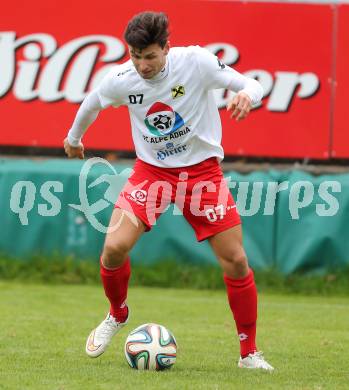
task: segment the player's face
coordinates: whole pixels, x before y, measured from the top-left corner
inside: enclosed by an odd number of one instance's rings
[[[129,51],[131,59],[138,73],[145,79],[151,79],[156,75],[162,70],[166,63],[166,57],[170,48],[168,42],[163,49],[159,44],[153,44],[149,46],[142,50],[129,46]]]

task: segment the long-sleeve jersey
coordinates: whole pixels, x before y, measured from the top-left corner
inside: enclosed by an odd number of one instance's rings
[[[99,86],[86,97],[79,110],[72,127],[68,134],[68,142],[73,146],[77,146],[87,128],[96,118],[100,110],[110,106],[118,107],[124,105],[128,106],[130,116],[133,140],[137,157],[150,164],[161,167],[182,167],[196,164],[211,157],[217,157],[220,161],[225,156],[221,144],[222,131],[220,118],[212,90],[222,88],[238,92],[245,92],[251,99],[254,104],[259,102],[264,94],[262,88],[256,80],[246,77],[223,63],[214,55],[205,49],[197,46],[171,48],[167,56],[165,67],[152,79],[144,79],[139,75],[131,60],[116,66],[108,73]],[[115,122],[115,131],[121,134],[125,129],[118,128]]]

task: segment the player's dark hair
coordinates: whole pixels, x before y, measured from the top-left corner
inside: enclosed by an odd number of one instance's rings
[[[136,15],[129,21],[124,34],[124,38],[129,46],[142,50],[152,44],[157,43],[163,49],[166,44],[169,36],[168,27],[168,19],[167,15],[161,12],[157,13],[148,11]]]

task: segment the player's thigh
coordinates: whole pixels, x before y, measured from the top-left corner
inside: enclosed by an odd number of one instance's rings
[[[123,252],[128,252],[134,245],[140,237],[146,228],[145,224],[133,213],[123,209],[115,207],[111,216],[107,233],[105,239],[104,247],[104,251],[107,251],[111,252],[116,251]]]

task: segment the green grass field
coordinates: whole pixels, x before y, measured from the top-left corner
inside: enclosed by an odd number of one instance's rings
[[[1,321],[0,344],[0,389],[55,389],[59,390],[80,389],[240,389],[349,389],[349,299],[336,297],[316,297],[260,295],[258,339],[259,348],[264,351],[267,358],[276,369],[274,373],[254,372],[237,368],[238,344],[234,334],[233,322],[223,291],[210,291],[140,288],[131,288],[128,301],[131,308],[131,323],[117,335],[108,351],[98,359],[92,359],[86,356],[84,350],[85,340],[90,330],[101,321],[107,309],[101,286],[92,286],[36,285],[2,282],[0,286],[0,305]],[[145,322],[157,322],[166,326],[175,334],[179,346],[177,362],[173,368],[166,372],[143,372],[130,369],[123,355],[123,345],[128,331]]]

